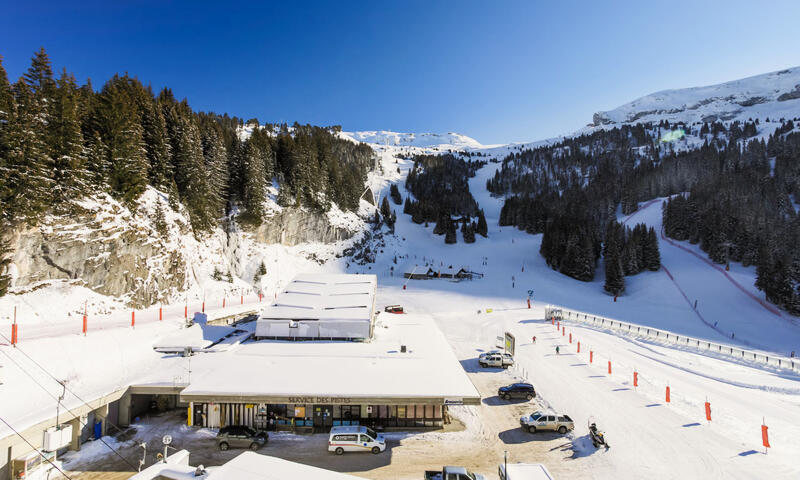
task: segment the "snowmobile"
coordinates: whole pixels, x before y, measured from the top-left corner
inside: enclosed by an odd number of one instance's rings
[[[603,433],[597,428],[596,423],[592,417],[589,417],[588,424],[589,434],[592,440],[593,445],[596,449],[603,445],[607,449],[611,447],[607,442]]]

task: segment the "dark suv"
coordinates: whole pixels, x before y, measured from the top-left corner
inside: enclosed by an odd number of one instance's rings
[[[266,431],[258,431],[250,427],[238,425],[222,427],[217,435],[217,445],[220,450],[227,450],[232,447],[237,448],[248,448],[252,450],[257,450],[268,442],[268,435]]]
[[[536,393],[533,385],[526,383],[517,383],[498,388],[498,396],[506,400],[509,400],[513,398],[523,398],[527,400],[530,400],[536,397]]]

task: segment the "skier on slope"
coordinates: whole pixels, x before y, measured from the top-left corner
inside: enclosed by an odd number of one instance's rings
[[[535,344],[536,342],[536,336],[533,336],[532,339],[532,343]]]
[[[558,355],[560,353],[560,349],[559,346],[556,346],[556,354]]]

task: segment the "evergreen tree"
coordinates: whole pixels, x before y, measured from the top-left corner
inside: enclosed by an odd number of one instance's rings
[[[264,220],[266,216],[265,202],[266,198],[266,183],[264,174],[265,170],[263,163],[263,157],[259,155],[256,149],[250,141],[244,143],[243,156],[243,205],[245,209],[245,219],[251,223],[259,226]],[[284,191],[284,187],[282,186],[279,193]]]
[[[11,278],[8,271],[8,268],[12,261],[10,248],[8,242],[0,240],[0,297],[6,295],[10,286]]]
[[[488,227],[483,210],[482,209],[478,211],[477,233],[485,238],[488,237]]]
[[[103,140],[109,151],[109,184],[113,194],[128,204],[134,204],[146,188],[148,178],[147,174],[148,166],[141,125],[138,119],[135,103],[127,86],[127,79],[115,76],[104,85],[101,92],[97,109],[97,121]]]
[[[70,200],[81,197],[88,192],[86,163],[87,159],[79,115],[78,95],[74,77],[64,70],[58,82],[58,86],[55,95],[49,127],[51,139],[51,150],[53,154],[54,204],[57,208],[62,206]]]
[[[643,250],[644,262],[644,267],[651,271],[656,271],[660,269],[660,254],[657,235],[654,228],[650,227],[647,235],[647,239]]]
[[[163,191],[171,191],[173,172],[170,160],[171,155],[168,135],[162,107],[157,101],[150,96],[141,108],[142,112],[142,129],[146,155],[149,164],[148,175],[150,184]]]
[[[444,218],[446,224],[445,227],[445,244],[456,244],[457,240],[456,226],[448,214]]]
[[[390,195],[392,199],[395,204],[400,205],[402,204],[402,197],[400,192],[396,184],[392,184],[390,188]]]
[[[48,206],[53,184],[51,176],[52,164],[45,139],[46,125],[41,105],[28,84],[21,79],[14,86],[13,91],[17,107],[16,113],[8,124],[5,136],[7,153],[3,161],[0,177],[3,181],[0,202],[3,207],[5,219],[13,221],[21,218],[33,223]]]
[[[381,215],[386,222],[391,216],[391,209],[388,201],[388,197],[384,196],[381,203],[381,207],[380,209]]]

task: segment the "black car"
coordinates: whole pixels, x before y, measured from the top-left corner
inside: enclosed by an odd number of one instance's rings
[[[498,396],[506,400],[509,400],[513,398],[522,398],[529,400],[536,397],[536,393],[533,385],[526,383],[517,383],[498,388]]]

